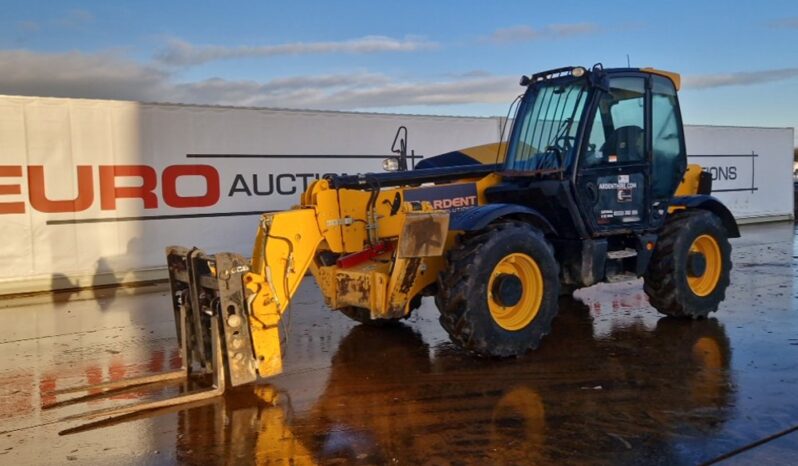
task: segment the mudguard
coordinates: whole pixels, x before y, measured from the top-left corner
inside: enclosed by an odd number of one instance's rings
[[[449,229],[457,231],[475,231],[483,229],[495,221],[501,218],[511,218],[525,221],[538,228],[546,235],[556,235],[556,231],[550,222],[542,215],[537,211],[525,206],[514,204],[496,203],[455,211],[450,214],[450,222]]]
[[[719,217],[730,238],[737,238],[741,236],[739,230],[736,220],[730,211],[721,201],[714,197],[709,195],[693,195],[691,196],[682,196],[673,198],[670,203],[670,207],[681,207],[693,209],[700,209],[710,211]]]

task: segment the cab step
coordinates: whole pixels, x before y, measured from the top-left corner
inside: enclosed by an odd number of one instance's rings
[[[638,254],[636,250],[629,248],[624,248],[626,249],[611,251],[607,252],[607,258],[613,260],[623,259],[632,257],[636,257]]]

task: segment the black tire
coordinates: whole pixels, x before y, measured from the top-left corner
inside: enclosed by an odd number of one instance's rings
[[[452,341],[461,347],[481,355],[503,357],[518,356],[538,347],[543,337],[549,333],[552,321],[558,310],[559,280],[559,268],[551,246],[540,231],[527,224],[516,222],[507,222],[492,225],[480,232],[462,237],[457,245],[447,255],[447,267],[440,275],[436,304],[440,312],[440,323],[449,335]],[[491,314],[488,302],[488,283],[497,263],[511,253],[524,253],[536,262],[542,276],[543,292],[538,312],[526,326],[517,330],[508,330],[499,325]]]
[[[561,283],[560,285],[559,292],[559,296],[562,297],[572,297],[574,292],[580,288],[575,285],[566,285]]]
[[[718,309],[719,304],[725,299],[725,292],[730,282],[731,260],[731,248],[726,230],[717,216],[708,211],[698,210],[689,210],[674,214],[667,221],[659,238],[653,255],[644,278],[644,288],[651,304],[660,312],[668,316],[685,318],[702,319]],[[701,235],[709,235],[715,240],[720,249],[721,269],[717,283],[712,291],[704,296],[700,296],[691,289],[688,283],[688,254],[694,241]]]

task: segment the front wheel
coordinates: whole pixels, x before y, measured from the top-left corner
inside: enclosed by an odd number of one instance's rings
[[[483,355],[506,357],[520,355],[538,347],[542,338],[549,333],[552,320],[558,311],[559,269],[552,248],[540,232],[527,224],[516,222],[494,224],[483,231],[463,237],[458,245],[447,254],[447,269],[441,273],[436,303],[441,313],[440,321],[453,342],[464,348]]]
[[[660,312],[670,316],[700,319],[717,310],[720,304],[725,298],[725,292],[730,282],[731,260],[731,248],[726,231],[718,217],[710,212],[701,210],[690,210],[679,212],[669,218],[659,238],[647,272],[644,277],[646,292],[652,305]]]

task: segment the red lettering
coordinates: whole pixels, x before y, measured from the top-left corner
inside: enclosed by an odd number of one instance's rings
[[[102,369],[97,365],[85,368],[85,373],[88,385],[97,385],[101,383],[103,378]],[[89,390],[89,394],[96,394],[101,393],[101,389],[96,388]]]
[[[220,195],[220,186],[219,175],[214,167],[207,165],[173,165],[168,167],[163,171],[162,178],[162,183],[163,197],[166,204],[174,208],[206,207],[214,205],[218,202]],[[200,176],[205,178],[206,188],[205,194],[201,196],[180,196],[177,192],[177,179],[182,176]]]
[[[157,208],[158,200],[156,195],[153,191],[157,185],[157,175],[155,170],[151,167],[143,165],[124,165],[120,166],[99,166],[100,186],[101,210],[114,210],[116,207],[116,200],[123,198],[134,198],[143,199],[144,209],[153,209]],[[115,178],[123,176],[134,177],[140,177],[142,182],[140,186],[134,187],[116,187]]]
[[[127,372],[127,368],[121,355],[114,355],[112,358],[108,368],[109,376],[110,381],[118,381],[124,379]],[[125,399],[129,400],[141,397],[135,393],[123,393],[113,396],[109,399],[116,400]]]
[[[31,206],[38,211],[48,213],[73,212],[79,212],[88,209],[93,202],[94,196],[92,170],[92,166],[77,166],[77,195],[74,199],[68,200],[51,200],[46,197],[46,184],[44,174],[44,166],[36,166],[28,166],[28,180],[29,198]]]
[[[23,202],[2,202],[0,205],[0,214],[17,214],[25,212],[25,206]],[[22,167],[18,166],[0,165],[0,177],[22,177]],[[21,186],[18,184],[13,184],[11,185],[0,185],[0,195],[16,195],[21,194]]]
[[[54,393],[56,389],[56,378],[52,376],[48,375],[44,375],[40,381],[39,386],[41,405],[43,407],[54,404],[58,399]]]
[[[148,371],[154,373],[161,372],[163,369],[165,358],[165,354],[163,350],[156,350],[151,353],[149,364],[147,366]]]

